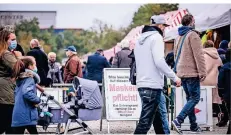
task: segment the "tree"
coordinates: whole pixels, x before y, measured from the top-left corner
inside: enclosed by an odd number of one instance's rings
[[[134,16],[132,20],[131,27],[133,27],[133,28],[137,26],[143,25],[147,24],[146,25],[150,24],[150,17],[154,15],[164,14],[165,13],[169,11],[179,10],[178,9],[178,5],[180,4],[147,4],[143,5],[139,8],[137,12],[134,13]]]

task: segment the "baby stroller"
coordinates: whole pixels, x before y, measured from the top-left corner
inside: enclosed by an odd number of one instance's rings
[[[51,105],[49,105],[49,110],[52,115],[53,115],[51,118],[50,123],[58,123],[58,126],[56,131],[59,135],[60,131],[59,129],[61,123],[66,123],[66,127],[64,133],[65,134],[66,134],[71,131],[79,129],[83,129],[84,131],[79,133],[88,133],[93,134],[92,130],[82,121],[88,121],[97,120],[101,119],[102,108],[103,106],[103,102],[99,87],[97,82],[89,80],[76,77],[75,77],[73,82],[74,90],[72,93],[76,93],[74,95],[70,95],[68,96],[69,100],[69,102],[65,104],[61,104],[57,101],[55,99],[49,98],[47,99],[53,100],[56,105],[57,106]],[[77,122],[80,127],[78,128],[69,129],[71,122]],[[44,94],[49,97],[49,96],[45,91],[44,93],[43,88],[39,87],[40,91],[42,90],[43,94]]]

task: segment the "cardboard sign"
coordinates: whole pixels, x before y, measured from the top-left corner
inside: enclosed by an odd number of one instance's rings
[[[138,92],[136,86],[132,85],[130,81],[129,80],[130,74],[130,70],[128,69],[119,69],[107,68],[109,69],[104,69],[104,83],[105,87],[106,107],[106,114],[107,120],[139,120],[140,115],[141,111],[141,100]]]

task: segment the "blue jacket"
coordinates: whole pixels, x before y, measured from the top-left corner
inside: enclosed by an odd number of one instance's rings
[[[103,70],[104,68],[108,68],[110,67],[109,63],[106,58],[102,56],[98,53],[96,53],[88,57],[87,66],[87,79],[94,80],[98,82],[98,83],[102,83]]]
[[[41,98],[37,97],[36,90],[37,92],[36,86],[35,84],[40,81],[39,76],[32,71],[27,70],[26,72],[21,73],[19,79],[17,79],[16,84],[17,85],[14,94],[15,92],[15,103],[13,111],[12,122],[11,126],[13,127],[17,127],[31,125],[37,125],[38,116],[38,112],[36,107],[34,105],[40,103],[40,99]]]
[[[230,81],[231,62],[228,62],[222,66],[219,72],[218,81],[218,90],[219,96],[223,98],[226,101],[230,102],[230,93],[231,89],[230,85],[231,79]]]

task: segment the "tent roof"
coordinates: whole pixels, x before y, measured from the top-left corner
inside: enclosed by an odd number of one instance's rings
[[[200,14],[196,16],[195,15],[196,30],[201,31],[205,31],[209,29],[214,29],[219,28],[224,26],[229,25],[231,24],[231,4],[223,4],[221,5],[215,5],[212,7],[204,11]]]

